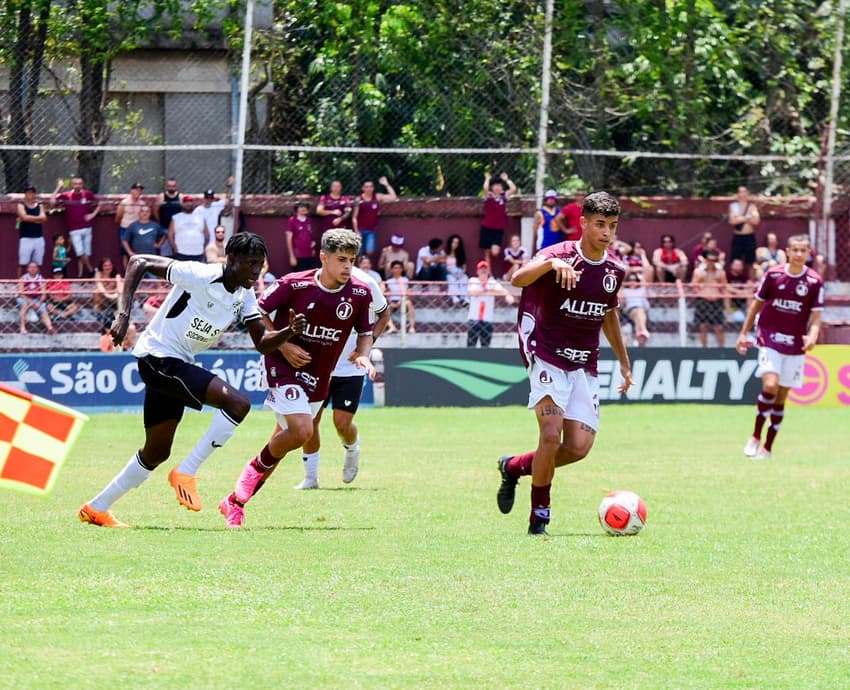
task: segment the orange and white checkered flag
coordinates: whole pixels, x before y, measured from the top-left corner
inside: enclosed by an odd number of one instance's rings
[[[8,386],[0,384],[0,486],[36,494],[46,494],[52,489],[61,467],[88,416],[72,409]]]

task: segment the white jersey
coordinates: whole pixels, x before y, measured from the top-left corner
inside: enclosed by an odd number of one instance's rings
[[[139,337],[133,351],[134,356],[174,357],[190,363],[194,361],[195,355],[212,347],[232,323],[237,320],[244,322],[262,318],[253,289],[239,287],[232,293],[227,291],[223,282],[224,264],[204,264],[192,261],[174,261],[167,267],[166,278],[173,286],[155,316]]]
[[[203,216],[192,213],[188,214],[180,212],[171,219],[174,226],[174,240],[176,247],[176,251],[183,255],[199,256],[204,254],[206,244],[204,230],[204,221]]]
[[[367,273],[358,267],[352,267],[352,277],[356,278],[369,286],[371,294],[370,317],[370,322],[374,324],[378,315],[384,312],[389,307],[379,284]],[[366,372],[364,368],[358,367],[347,358],[355,351],[358,337],[356,331],[352,330],[334,369],[331,377],[343,377],[364,376]]]

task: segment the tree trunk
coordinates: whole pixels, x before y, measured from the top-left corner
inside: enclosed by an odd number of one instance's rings
[[[109,139],[110,132],[105,116],[105,109],[110,67],[109,61],[84,52],[80,57],[81,83],[79,98],[79,106],[80,118],[77,133],[77,143],[83,146],[96,146],[106,144]],[[81,150],[77,152],[78,173],[83,179],[87,188],[98,193],[104,160],[104,150]]]

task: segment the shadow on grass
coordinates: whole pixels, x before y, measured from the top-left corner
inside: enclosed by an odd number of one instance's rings
[[[225,531],[229,532],[248,531],[358,531],[374,531],[376,527],[353,527],[331,526],[304,526],[288,525],[274,526],[270,525],[262,526],[247,526],[243,528],[228,528],[224,526],[212,527],[168,526],[146,525],[135,525],[131,527],[131,531],[166,531],[209,532],[220,532]]]

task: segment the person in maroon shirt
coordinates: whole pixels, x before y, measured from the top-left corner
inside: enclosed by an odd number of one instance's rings
[[[625,277],[625,267],[609,249],[617,230],[620,208],[617,199],[606,192],[596,192],[585,197],[581,219],[583,235],[580,241],[567,241],[545,248],[514,274],[511,285],[523,288],[518,313],[518,334],[521,355],[528,371],[531,389],[528,407],[534,409],[539,429],[539,439],[536,451],[514,456],[506,455],[499,459],[501,484],[497,494],[497,503],[501,513],[509,513],[513,507],[516,485],[521,475],[532,475],[529,535],[545,535],[550,518],[550,490],[555,468],[582,460],[592,449],[598,426],[598,393],[597,368],[600,330],[604,333],[618,360],[623,381],[617,390],[626,393],[633,383],[628,354],[621,335],[618,312],[618,293]]]
[[[360,235],[362,244],[361,252],[372,258],[377,248],[377,229],[381,203],[397,202],[398,196],[386,176],[381,176],[377,181],[387,189],[387,193],[376,193],[374,182],[369,179],[362,184],[361,193],[355,203],[352,216],[352,227]]]
[[[487,171],[484,178],[483,191],[485,196],[482,221],[480,229],[479,248],[483,250],[483,258],[490,264],[492,257],[499,257],[502,253],[502,245],[504,232],[507,224],[507,200],[518,191],[516,186],[510,179],[506,172],[502,172],[499,180],[493,181],[491,173]]]
[[[758,367],[754,375],[762,378],[762,389],[757,401],[757,414],[753,433],[744,448],[744,455],[761,459],[770,459],[773,444],[784,417],[784,408],[789,390],[801,385],[806,352],[814,348],[818,338],[822,311],[824,306],[824,286],[822,277],[805,264],[811,254],[810,239],[805,235],[796,235],[789,238],[786,252],[788,263],[768,269],[760,282],[736,343],[739,354],[746,354],[749,343],[749,335],[758,315]],[[760,447],[762,430],[768,417],[770,421],[764,445]]]
[[[553,228],[564,234],[562,239],[578,241],[582,235],[582,227],[580,221],[585,195],[584,191],[578,191],[575,195],[575,200],[563,206],[559,214],[553,219],[552,224]]]
[[[310,206],[306,201],[300,201],[295,204],[295,214],[289,218],[286,233],[286,241],[290,264],[296,271],[302,271],[317,268],[319,263],[315,253],[316,242],[313,238],[311,217],[309,216]]]
[[[54,192],[54,202],[58,205],[64,207],[66,227],[69,232],[71,243],[78,258],[78,277],[89,277],[94,274],[90,261],[92,246],[92,222],[102,208],[96,196],[90,191],[83,187],[83,179],[79,176],[74,176],[71,181],[71,190],[63,192],[64,180],[60,178],[57,182],[57,186]]]
[[[342,183],[338,180],[333,180],[330,185],[328,193],[322,195],[316,209],[316,213],[321,219],[321,232],[335,228],[350,228],[352,210],[350,198],[342,193]]]
[[[265,405],[275,412],[276,425],[271,438],[261,451],[245,465],[232,493],[222,500],[219,507],[228,527],[241,527],[244,519],[244,506],[258,490],[288,452],[301,448],[313,435],[313,420],[327,397],[332,372],[352,330],[358,334],[356,349],[350,358],[373,378],[376,373],[368,358],[373,338],[370,320],[371,291],[367,285],[351,277],[351,271],[360,249],[360,239],[352,230],[334,229],[323,233],[320,252],[321,268],[287,274],[267,290],[258,303],[267,325],[287,322],[297,314],[305,314],[307,323],[301,334],[292,340],[307,354],[299,366],[293,365],[279,349],[264,357],[269,390]]]

